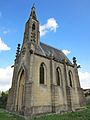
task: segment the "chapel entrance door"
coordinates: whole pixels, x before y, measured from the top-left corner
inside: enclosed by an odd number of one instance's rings
[[[24,98],[25,84],[25,75],[24,70],[23,70],[20,76],[19,82],[18,95],[18,111],[22,111],[24,104]]]

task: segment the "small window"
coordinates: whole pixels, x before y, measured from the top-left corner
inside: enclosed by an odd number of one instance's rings
[[[72,73],[73,72],[69,71],[69,82],[71,88],[72,86]]]
[[[56,70],[56,81],[58,86],[60,86],[61,80],[61,72],[59,66]]]
[[[45,67],[44,63],[41,63],[40,68],[40,84],[45,84]]]

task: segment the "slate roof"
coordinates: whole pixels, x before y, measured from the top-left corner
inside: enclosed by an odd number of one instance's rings
[[[62,62],[65,58],[67,60],[68,64],[71,64],[72,65],[71,61],[67,58],[67,57],[62,51],[52,47],[43,43],[40,43],[39,47],[37,44],[34,44],[35,48],[35,53],[49,58],[52,54],[54,58],[54,60]]]

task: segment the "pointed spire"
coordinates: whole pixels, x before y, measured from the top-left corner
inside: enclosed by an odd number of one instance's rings
[[[18,44],[16,53],[16,57],[15,62],[16,62],[19,56],[20,52],[20,44]]]
[[[31,12],[30,17],[31,17],[36,20],[37,18],[36,19],[35,7],[35,3],[34,3],[31,9]]]
[[[20,44],[18,44],[17,48],[16,57],[18,57],[20,52]]]

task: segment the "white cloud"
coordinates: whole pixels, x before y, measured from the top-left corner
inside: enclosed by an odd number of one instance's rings
[[[0,51],[5,51],[10,50],[10,47],[7,46],[7,44],[5,44],[2,40],[0,36]]]
[[[58,25],[55,19],[54,18],[50,18],[48,19],[46,24],[40,26],[40,36],[44,36],[47,32],[51,31],[56,32],[56,30],[58,27]]]
[[[12,66],[9,66],[5,68],[0,68],[0,91],[4,91],[8,90],[11,86],[12,78],[13,72],[13,68],[10,67]]]
[[[90,72],[80,72],[79,70],[79,75],[81,86],[81,87],[85,89],[90,88]]]
[[[6,31],[5,29],[3,32],[4,35],[7,35],[8,33],[7,29]]]
[[[62,50],[62,52],[66,55],[70,54],[72,52],[68,50]]]

